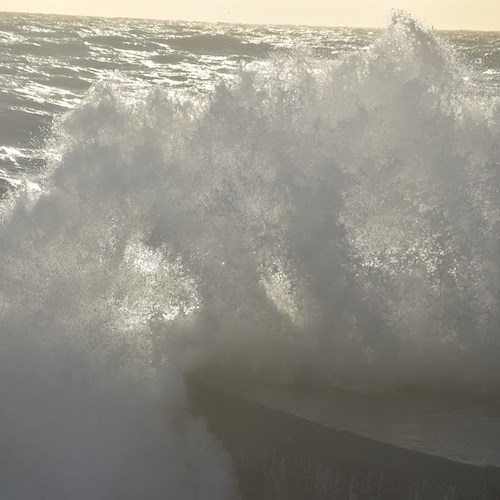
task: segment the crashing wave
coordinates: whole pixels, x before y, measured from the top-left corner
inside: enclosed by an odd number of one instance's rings
[[[0,231],[0,329],[0,395],[5,407],[0,416],[6,444],[17,451],[17,460],[6,470],[8,498],[27,498],[40,491],[73,498],[158,498],[159,491],[168,491],[176,498],[231,498],[235,493],[229,461],[207,431],[187,414],[182,375],[200,370],[225,376],[270,380],[281,383],[308,380],[351,387],[392,390],[407,384],[432,389],[464,389],[492,392],[499,388],[500,251],[498,238],[500,218],[500,106],[478,90],[473,74],[435,34],[405,14],[397,14],[388,30],[369,49],[330,63],[303,52],[274,56],[264,64],[243,66],[235,82],[222,82],[211,96],[183,95],[158,87],[133,100],[116,85],[97,84],[78,108],[63,117],[53,134],[56,149],[42,194],[20,197]]]

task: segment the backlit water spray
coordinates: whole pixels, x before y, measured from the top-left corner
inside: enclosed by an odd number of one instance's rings
[[[42,191],[25,190],[5,212],[0,234],[0,495],[5,498],[138,499],[226,499],[238,495],[230,459],[202,423],[190,416],[184,390],[184,374],[199,373],[215,376],[288,383],[305,381],[366,390],[397,390],[410,385],[424,390],[492,393],[499,389],[500,251],[500,105],[483,93],[475,76],[445,43],[405,14],[396,14],[389,28],[371,47],[333,62],[315,58],[305,50],[273,55],[269,61],[243,66],[234,82],[222,82],[211,95],[180,93],[157,87],[131,98],[116,85],[97,84],[78,107],[59,120],[49,144],[52,156]]]

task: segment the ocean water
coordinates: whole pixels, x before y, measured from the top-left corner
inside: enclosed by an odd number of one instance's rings
[[[0,268],[0,499],[235,498],[238,490],[229,455],[200,421],[191,416],[184,388],[185,374],[288,384],[305,382],[373,392],[412,391],[482,397],[495,403],[500,382],[500,33],[434,32],[405,13],[395,13],[386,30],[207,24],[0,14],[0,187],[1,191]]]

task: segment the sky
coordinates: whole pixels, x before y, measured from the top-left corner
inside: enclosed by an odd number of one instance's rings
[[[500,30],[500,0],[83,0],[0,0],[0,11],[37,12],[67,14],[185,20],[236,22],[264,24],[298,24],[369,27],[383,27],[387,25],[392,9],[404,9],[437,29],[459,29]]]

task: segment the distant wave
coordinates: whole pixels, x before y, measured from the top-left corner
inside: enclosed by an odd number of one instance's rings
[[[171,48],[200,54],[231,54],[248,55],[261,57],[265,57],[271,51],[271,45],[263,42],[255,43],[244,42],[238,38],[229,35],[221,34],[214,34],[212,35],[203,34],[186,37],[181,37],[170,39],[166,41]]]
[[[105,35],[94,35],[86,36],[85,39],[89,44],[112,47],[118,49],[137,51],[146,50],[153,50],[159,46],[156,43],[148,41],[147,34],[143,34],[142,38],[133,38],[120,35],[107,34]]]
[[[87,56],[90,52],[89,48],[85,43],[80,40],[70,41],[63,41],[59,43],[49,43],[44,40],[42,44],[22,42],[14,43],[3,48],[12,54],[44,56]]]

